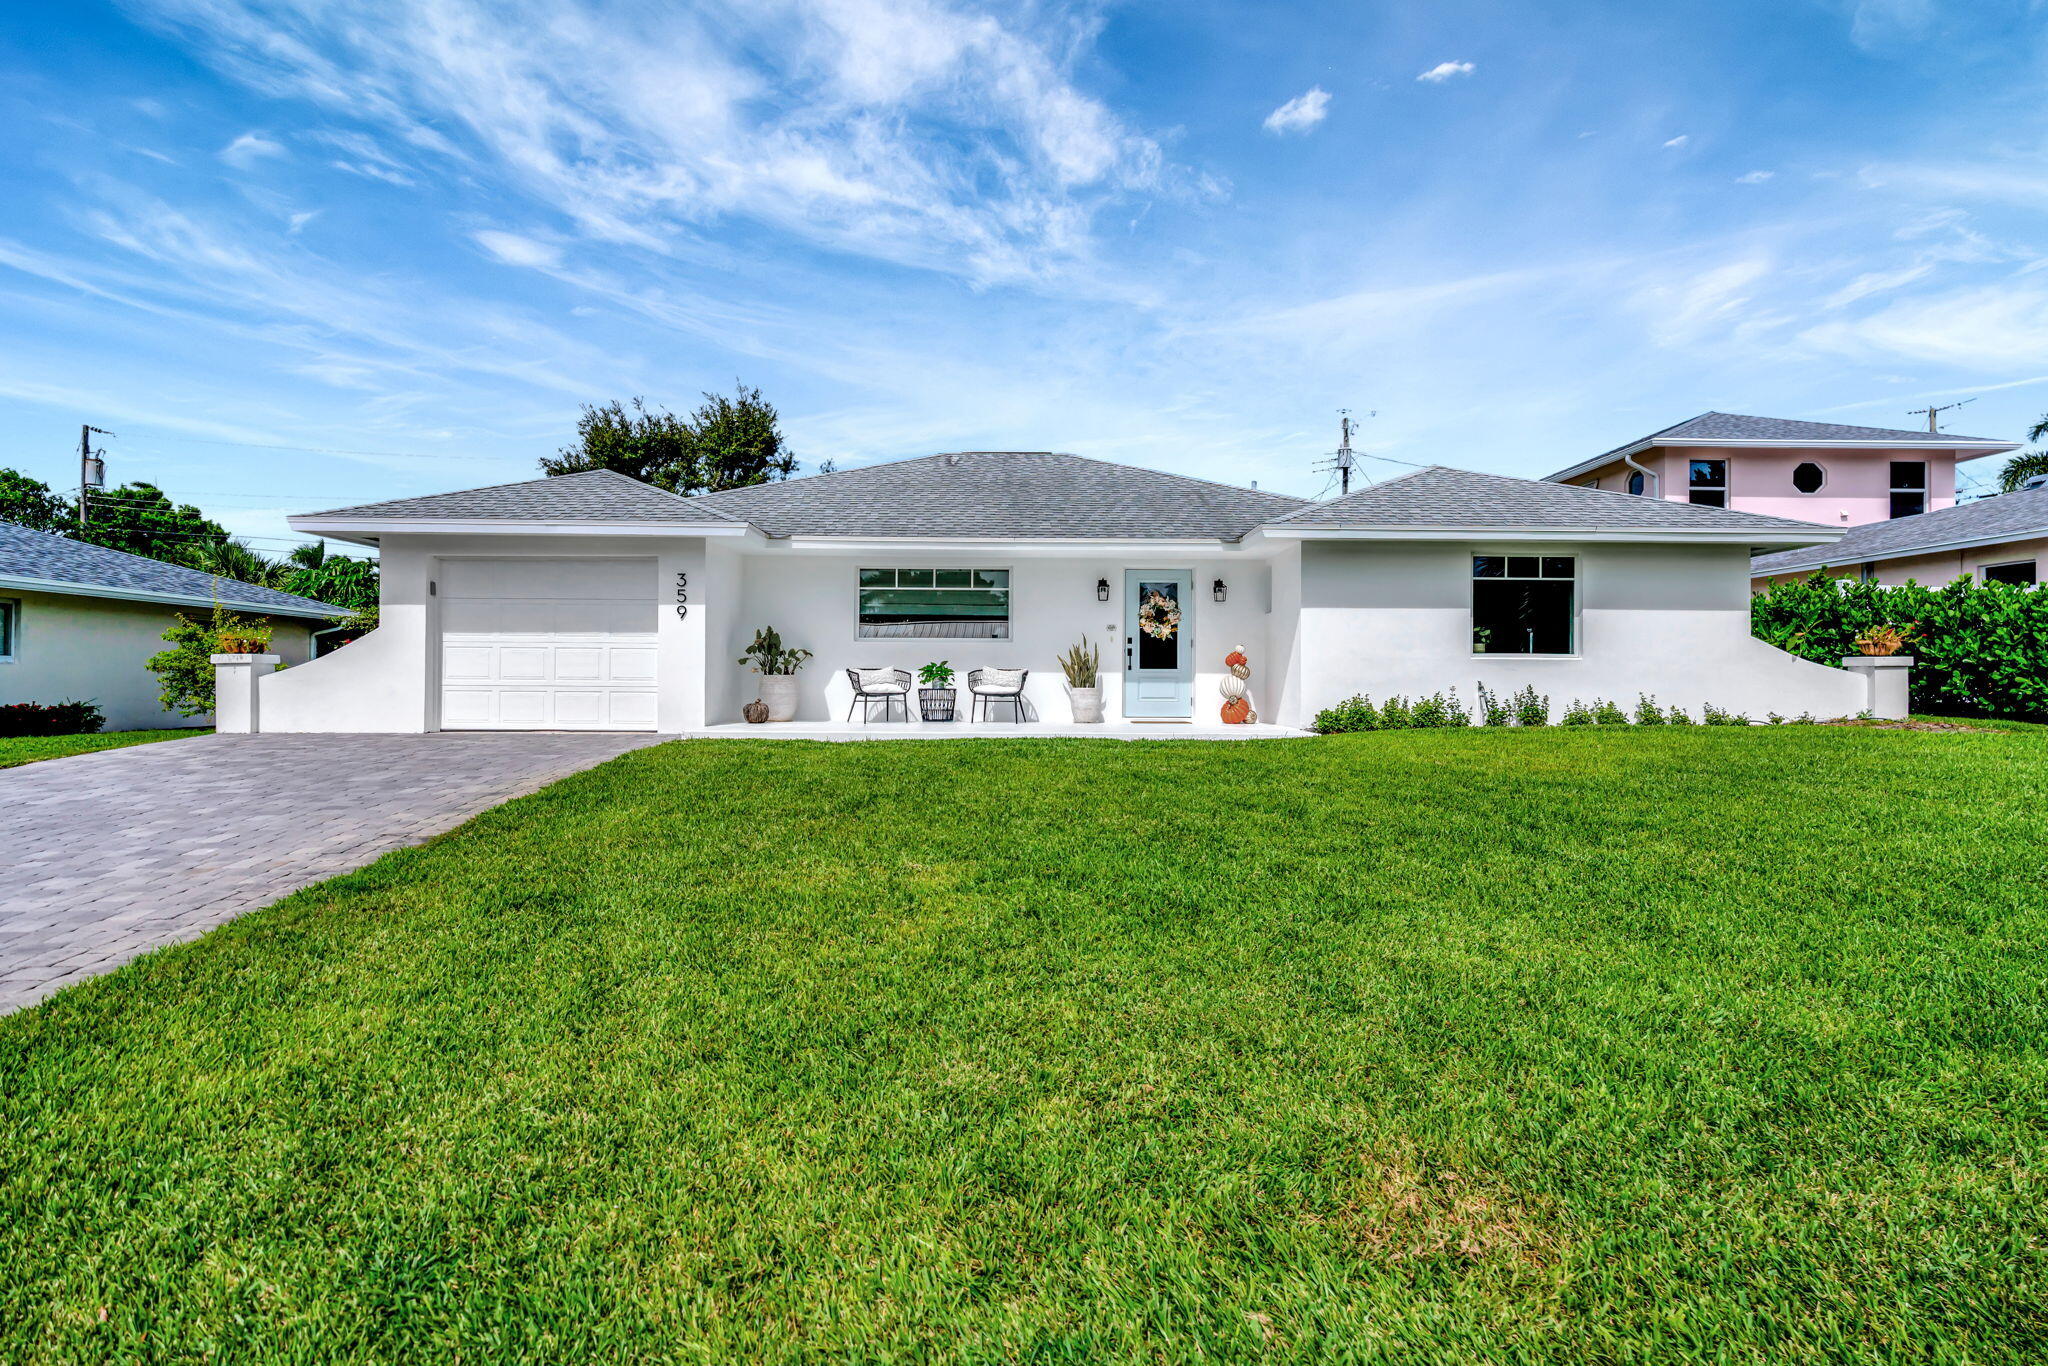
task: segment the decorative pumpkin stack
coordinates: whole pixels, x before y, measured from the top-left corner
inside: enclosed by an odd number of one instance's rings
[[[1238,646],[1226,655],[1224,662],[1227,670],[1218,687],[1225,700],[1221,709],[1221,720],[1227,724],[1243,724],[1257,722],[1256,714],[1251,708],[1247,684],[1251,671],[1243,646]]]

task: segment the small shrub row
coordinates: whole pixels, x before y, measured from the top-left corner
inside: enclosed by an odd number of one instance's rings
[[[1377,707],[1367,696],[1355,695],[1317,714],[1311,728],[1324,735],[1379,730],[1458,727],[1474,724],[1454,689],[1410,702],[1398,694]],[[1640,694],[1632,713],[1610,699],[1571,700],[1555,723],[1562,726],[1746,726],[1752,724],[1749,716],[1707,704],[1697,719],[1679,706],[1661,707],[1653,696]],[[1478,724],[1488,727],[1543,727],[1551,724],[1551,698],[1529,686],[1503,698],[1482,683],[1477,686]],[[1767,716],[1769,724],[1786,724],[1788,719],[1774,713]],[[1796,723],[1814,724],[1811,714],[1801,714]]]
[[[69,701],[51,704],[19,703],[0,706],[0,737],[42,737],[100,732],[105,722],[104,714],[94,703],[82,701]]]
[[[1317,714],[1312,726],[1318,733],[1333,734],[1380,730],[1468,727],[1473,719],[1453,689],[1448,693],[1435,693],[1411,702],[1398,694],[1376,708],[1369,697],[1355,695]]]

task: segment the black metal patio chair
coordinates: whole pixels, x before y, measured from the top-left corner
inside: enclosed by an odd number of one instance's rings
[[[868,706],[879,700],[884,704],[884,720],[888,722],[890,704],[900,702],[904,707],[904,723],[909,721],[908,700],[912,679],[911,672],[903,669],[866,669],[846,668],[846,673],[853,687],[853,699],[847,718],[850,723],[855,709],[861,710],[864,724],[872,717]]]

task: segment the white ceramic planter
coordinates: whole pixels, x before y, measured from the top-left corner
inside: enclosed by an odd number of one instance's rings
[[[1067,690],[1074,722],[1086,724],[1101,723],[1104,718],[1102,691],[1100,685],[1082,689],[1069,686]]]
[[[798,699],[798,678],[794,675],[762,675],[759,679],[759,698],[768,706],[768,722],[787,722],[795,719]]]

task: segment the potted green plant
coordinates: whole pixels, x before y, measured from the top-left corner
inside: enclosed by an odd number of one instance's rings
[[[1058,658],[1064,674],[1073,718],[1076,723],[1102,723],[1104,715],[1099,673],[1099,650],[1084,636],[1080,642]]]
[[[954,720],[956,693],[954,687],[955,671],[947,660],[923,664],[917,672],[920,682],[919,697],[921,718],[927,722],[949,722]]]
[[[759,699],[768,709],[767,721],[789,721],[795,718],[797,703],[797,672],[812,656],[812,652],[803,649],[785,648],[778,633],[771,627],[761,627],[738,662],[749,665],[761,676]]]

